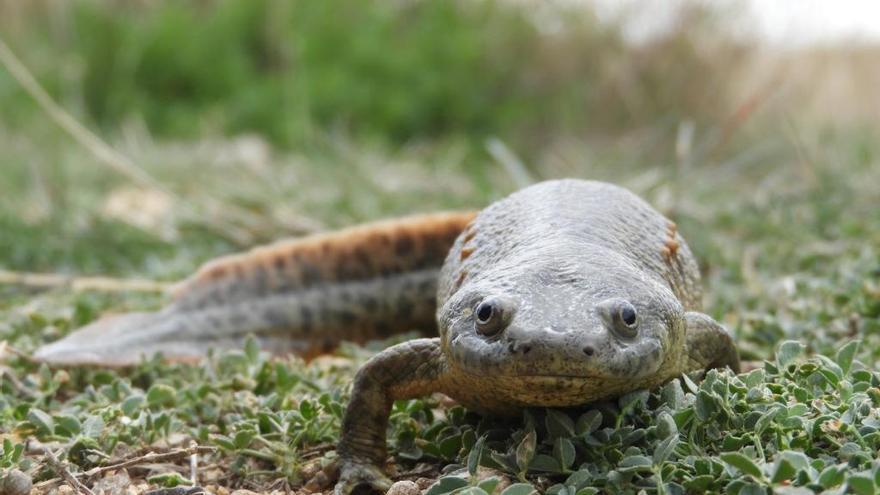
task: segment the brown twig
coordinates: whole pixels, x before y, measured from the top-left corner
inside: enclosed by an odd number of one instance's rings
[[[66,463],[61,462],[54,453],[49,448],[43,449],[44,459],[52,470],[57,474],[78,493],[84,493],[88,495],[95,495],[92,491],[78,480],[76,478],[67,467]]]
[[[24,90],[37,104],[50,119],[97,159],[101,163],[142,186],[160,193],[173,200],[176,206],[196,219],[200,218],[196,208],[150,175],[126,155],[116,150],[78,121],[54,100],[4,41],[0,37],[0,64],[8,71]],[[236,242],[243,242],[237,227],[216,221],[207,223],[212,228]]]
[[[205,446],[192,446],[184,449],[180,449],[164,453],[156,453],[152,452],[106,466],[97,467],[83,473],[82,475],[90,478],[108,472],[139,465],[160,463],[180,460],[199,453],[211,453],[217,450],[213,447]]]
[[[164,282],[142,279],[120,279],[105,277],[81,277],[53,274],[19,272],[0,270],[0,284],[17,285],[42,288],[69,287],[75,291],[92,291],[115,292],[127,291],[150,292],[163,292],[173,284]]]
[[[39,396],[36,392],[29,388],[17,378],[16,373],[6,366],[0,366],[0,378],[5,379],[16,392],[30,399],[37,399]],[[5,353],[0,353],[0,360],[3,360],[2,355]],[[5,342],[1,344],[5,348]]]
[[[140,184],[174,197],[172,193],[136,165],[131,159],[115,150],[86,128],[54,101],[4,41],[0,38],[0,61],[21,86],[36,102],[51,119],[81,145],[92,153],[98,160],[125,176]]]

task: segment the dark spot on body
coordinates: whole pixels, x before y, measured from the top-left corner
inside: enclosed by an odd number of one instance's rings
[[[255,266],[253,269],[254,291],[258,294],[265,294],[269,290],[268,283],[269,279],[266,271],[263,266]]]
[[[398,238],[395,242],[395,251],[398,257],[402,257],[406,256],[411,255],[415,245],[414,240],[407,235],[405,235]]]
[[[307,333],[311,332],[313,325],[313,317],[312,310],[305,306],[300,309],[300,325],[303,332]]]
[[[418,283],[416,289],[419,293],[428,294],[432,294],[436,292],[436,280],[432,279],[427,279]]]
[[[378,308],[378,303],[376,299],[370,296],[365,296],[361,299],[361,303],[364,309],[365,309],[369,312],[375,312]]]
[[[591,346],[586,346],[583,348],[583,352],[586,356],[591,357],[595,354],[595,349]]]
[[[337,264],[334,270],[335,274],[335,279],[338,281],[350,280],[355,277],[353,277],[351,271],[347,265],[347,263],[342,262]]]
[[[353,250],[353,255],[358,264],[359,264],[366,269],[372,265],[372,261],[369,252],[364,248],[359,246]]]
[[[285,270],[287,261],[283,256],[278,256],[273,260],[273,264],[276,270],[281,271]]]
[[[269,308],[265,311],[264,316],[267,322],[274,328],[281,328],[285,327],[289,325],[289,319],[286,314],[276,308]]]
[[[407,299],[404,299],[399,302],[397,309],[397,314],[399,318],[407,319],[411,317],[414,312],[414,306],[413,302]]]
[[[372,240],[376,245],[380,247],[384,247],[388,245],[390,240],[388,236],[383,232],[379,232],[374,235]]]
[[[350,325],[354,323],[357,319],[354,313],[347,311],[339,311],[339,319],[342,323],[346,325]]]
[[[310,263],[303,263],[300,268],[301,268],[301,273],[302,281],[303,285],[308,286],[314,285],[322,279],[321,274],[317,267]]]

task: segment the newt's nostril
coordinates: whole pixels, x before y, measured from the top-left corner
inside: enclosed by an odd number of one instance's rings
[[[585,346],[582,350],[583,350],[583,352],[586,356],[591,357],[595,354],[595,349],[591,346]]]
[[[521,349],[522,354],[526,354],[530,352],[531,348],[531,346],[529,345],[523,345]]]

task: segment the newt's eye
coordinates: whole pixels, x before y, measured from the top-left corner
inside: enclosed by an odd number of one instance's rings
[[[509,321],[512,313],[512,308],[508,301],[497,297],[488,297],[478,304],[474,310],[475,322],[475,328],[481,334],[487,336],[495,335],[505,328]]]
[[[617,314],[615,316],[616,323],[615,326],[620,334],[625,337],[631,338],[635,336],[637,332],[638,320],[638,316],[636,310],[633,305],[628,302],[621,302],[618,308]]]

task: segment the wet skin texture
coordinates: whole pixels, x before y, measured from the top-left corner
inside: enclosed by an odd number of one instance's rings
[[[438,281],[437,312],[439,338],[411,341],[387,349],[368,362],[358,373],[338,449],[342,464],[337,494],[368,488],[383,490],[390,482],[382,473],[388,413],[393,401],[442,391],[470,409],[497,415],[518,415],[524,406],[573,406],[620,395],[636,389],[655,387],[686,372],[702,368],[728,366],[738,372],[738,354],[727,331],[700,311],[699,272],[691,253],[673,224],[632,193],[610,184],[569,180],[536,184],[486,208],[464,229],[447,256]]]
[[[161,311],[101,320],[37,351],[35,358],[51,363],[127,365],[159,350],[174,359],[196,359],[212,347],[238,347],[247,334],[254,334],[268,350],[309,355],[328,350],[342,340],[361,341],[415,328],[436,328],[439,337],[413,340],[388,348],[367,362],[356,376],[338,447],[341,468],[336,493],[386,489],[391,483],[383,473],[388,415],[393,401],[441,391],[471,409],[494,415],[519,415],[523,407],[579,405],[662,384],[690,370],[727,366],[738,372],[738,354],[727,331],[700,310],[700,281],[696,262],[674,224],[629,191],[609,184],[575,180],[543,182],[519,191],[479,212],[429,215],[369,225],[278,244],[211,262],[180,287],[173,303]]]

